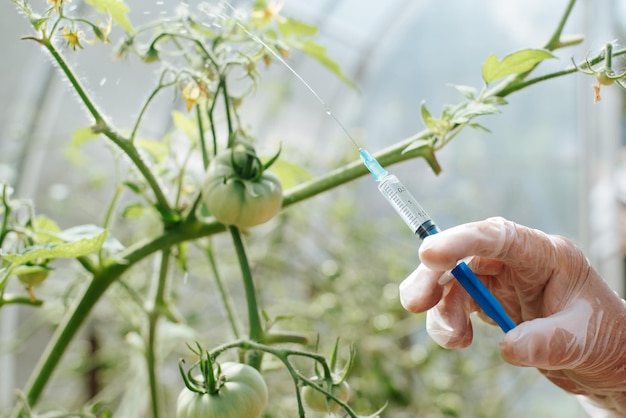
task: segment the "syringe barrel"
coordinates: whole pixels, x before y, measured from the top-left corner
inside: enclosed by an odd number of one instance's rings
[[[379,180],[378,188],[386,199],[409,227],[413,232],[423,239],[427,236],[440,232],[440,231],[430,217],[408,190],[399,180],[394,174],[387,174]]]

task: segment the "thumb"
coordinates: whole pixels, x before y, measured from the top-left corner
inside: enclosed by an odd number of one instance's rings
[[[584,360],[584,349],[588,344],[588,328],[593,311],[589,303],[583,300],[577,300],[566,309],[550,316],[523,322],[505,335],[500,344],[502,358],[513,365],[534,367],[548,370],[569,369],[576,367]]]

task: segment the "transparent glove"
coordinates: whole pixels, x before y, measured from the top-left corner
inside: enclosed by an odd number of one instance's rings
[[[604,410],[602,417],[626,417],[626,303],[602,279],[575,245],[565,238],[549,235],[500,218],[493,218],[483,221],[462,225],[426,238],[420,249],[421,264],[400,286],[401,302],[407,310],[417,313],[427,311],[427,331],[436,342],[447,348],[467,347],[473,336],[470,314],[475,311],[483,320],[493,323],[480,309],[449,272],[460,260],[472,257],[469,266],[500,301],[509,315],[518,326],[504,335],[500,345],[502,358],[513,365],[535,367],[554,383],[568,392],[584,396],[587,403]]]

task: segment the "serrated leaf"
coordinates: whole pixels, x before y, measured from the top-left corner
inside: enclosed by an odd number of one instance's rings
[[[130,8],[121,0],[86,0],[86,3],[92,6],[101,13],[110,14],[112,19],[128,33],[134,33],[131,23],[126,14],[130,12]]]
[[[107,231],[94,225],[88,225],[71,228],[60,233],[59,236],[64,241],[60,242],[29,246],[18,253],[7,253],[3,250],[0,250],[0,255],[7,262],[18,264],[24,264],[37,259],[75,258],[89,254],[101,248],[107,236]]]
[[[539,49],[524,49],[505,56],[500,62],[493,53],[489,56],[483,65],[482,70],[482,77],[486,84],[490,83],[510,75],[522,73],[530,70],[541,61],[551,58],[556,58],[553,54],[548,51]]]
[[[286,37],[293,36],[312,36],[318,33],[318,29],[316,26],[300,21],[292,19],[287,19],[282,22],[278,22],[278,28],[282,35]]]
[[[315,59],[336,75],[351,87],[356,89],[356,87],[352,81],[344,74],[339,65],[339,64],[327,56],[326,48],[311,40],[307,40],[301,44],[298,48],[303,52]]]
[[[478,92],[477,91],[474,87],[469,86],[452,84],[447,84],[451,87],[455,89],[465,96],[467,98],[473,101],[476,97]]]

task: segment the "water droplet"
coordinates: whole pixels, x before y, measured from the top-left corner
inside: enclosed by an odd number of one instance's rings
[[[100,86],[104,86],[104,85],[107,81],[106,77],[102,78],[99,84]]]

